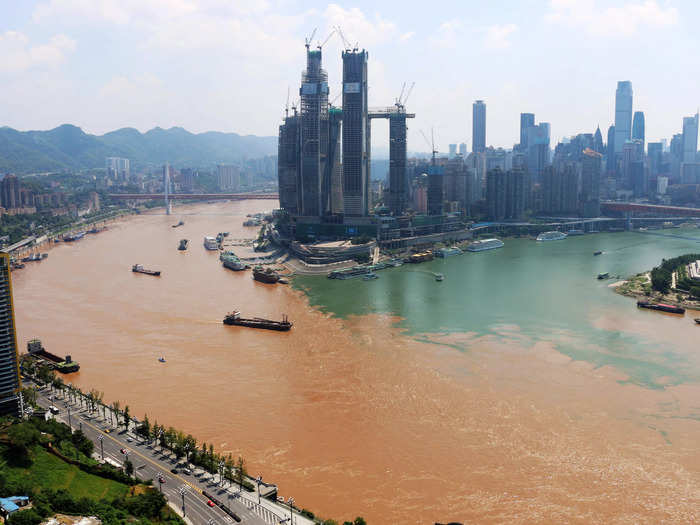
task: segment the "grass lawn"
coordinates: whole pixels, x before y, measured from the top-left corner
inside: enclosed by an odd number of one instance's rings
[[[30,468],[26,469],[8,465],[6,461],[3,461],[0,470],[5,474],[7,481],[23,479],[29,481],[33,485],[43,488],[58,489],[66,489],[76,499],[87,497],[96,500],[111,499],[122,496],[130,489],[127,485],[83,472],[77,467],[63,461],[50,453],[40,446],[36,446],[32,451],[33,462]]]

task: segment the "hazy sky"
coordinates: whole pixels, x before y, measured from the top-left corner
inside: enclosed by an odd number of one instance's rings
[[[632,80],[634,91],[634,110],[644,110],[648,140],[667,138],[680,131],[683,116],[694,114],[700,103],[700,68],[698,64],[700,2],[696,0],[549,0],[361,1],[350,3],[317,3],[288,0],[0,0],[0,124],[22,129],[45,129],[70,122],[96,134],[126,126],[139,128],[182,126],[194,132],[213,130],[276,136],[290,87],[292,99],[298,98],[300,74],[305,62],[304,39],[318,26],[315,42],[339,24],[350,41],[369,50],[370,106],[390,105],[399,94],[403,81],[416,82],[407,107],[418,115],[410,124],[409,150],[428,150],[418,130],[434,128],[438,149],[445,152],[449,142],[471,142],[471,103],[478,98],[487,103],[487,144],[510,147],[518,140],[519,112],[534,112],[537,120],[551,122],[552,140],[595,129],[599,123],[604,135],[614,118],[614,94],[617,80]],[[333,36],[323,49],[333,99],[340,92],[341,41]],[[388,125],[374,123],[373,143],[387,147]]]

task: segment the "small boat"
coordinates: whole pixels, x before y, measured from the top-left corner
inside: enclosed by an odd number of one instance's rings
[[[444,280],[444,275],[440,273],[436,274],[435,275],[435,280],[439,282]]]
[[[655,310],[664,312],[668,313],[681,314],[685,314],[685,309],[674,305],[670,305],[662,303],[652,303],[645,301],[637,301],[638,308],[642,308]]]
[[[174,228],[180,227],[180,226],[184,225],[184,221],[180,220],[177,224],[171,226]]]
[[[41,256],[42,259],[44,259],[48,258],[48,255],[50,254],[46,253],[42,253]]]
[[[156,270],[151,270],[145,269],[142,265],[138,264],[136,264],[132,266],[132,272],[136,273],[140,273],[155,276],[160,276],[161,272]]]
[[[378,279],[379,276],[376,273],[370,272],[363,276],[363,280],[367,281],[372,280]]]
[[[276,272],[270,268],[264,268],[258,265],[253,268],[253,279],[260,282],[271,284],[279,282],[280,275]]]
[[[599,273],[597,277],[597,279],[601,280],[609,278],[609,273],[607,272],[603,272],[605,273]]]
[[[700,318],[695,318],[694,320],[696,324],[700,325]]]
[[[159,357],[158,361],[162,363],[165,363],[166,361],[164,357],[162,356],[160,357]]]
[[[593,255],[596,256],[598,256],[602,254],[604,252],[600,251],[595,251]]]
[[[181,239],[177,250],[184,251],[187,249],[188,243],[189,242],[188,239]]]

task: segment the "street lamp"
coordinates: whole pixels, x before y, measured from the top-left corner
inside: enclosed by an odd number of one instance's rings
[[[182,485],[179,490],[179,492],[182,498],[182,506],[183,518],[186,514],[185,503],[185,495],[187,491],[186,485]]]
[[[256,478],[258,493],[258,505],[260,505],[261,501],[260,489],[260,485],[262,482],[262,476],[260,475]]]
[[[293,525],[293,510],[294,498],[290,497],[287,502],[289,504],[290,510],[290,525]]]
[[[100,435],[98,437],[99,443],[100,441],[101,453],[102,461],[104,461],[104,455],[103,444],[104,436]]]

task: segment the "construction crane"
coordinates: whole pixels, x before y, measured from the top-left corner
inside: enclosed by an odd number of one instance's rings
[[[346,50],[350,50],[351,49],[351,45],[350,43],[345,36],[341,29],[339,25],[334,27],[340,37]]]
[[[322,48],[328,41],[333,35],[336,31],[334,28],[324,41],[323,43],[319,43],[319,44],[317,47],[320,51]]]
[[[413,82],[407,91],[405,90],[406,82],[404,82],[400,95],[396,101],[395,106],[400,110],[405,108],[406,102],[411,93],[414,86],[416,82]],[[404,99],[404,92],[406,93]]]
[[[305,40],[305,46],[307,50],[308,50],[313,39],[316,33],[317,29],[315,27],[310,37],[306,39]]]
[[[287,97],[285,109],[285,118],[288,117],[289,113],[289,106],[290,88],[288,85],[287,96]]]
[[[432,164],[435,165],[436,159],[437,150],[435,149],[434,134],[433,128],[431,128],[431,139],[429,142],[427,135],[422,131],[424,130],[420,130],[420,132],[426,142],[431,149],[432,157]]]

